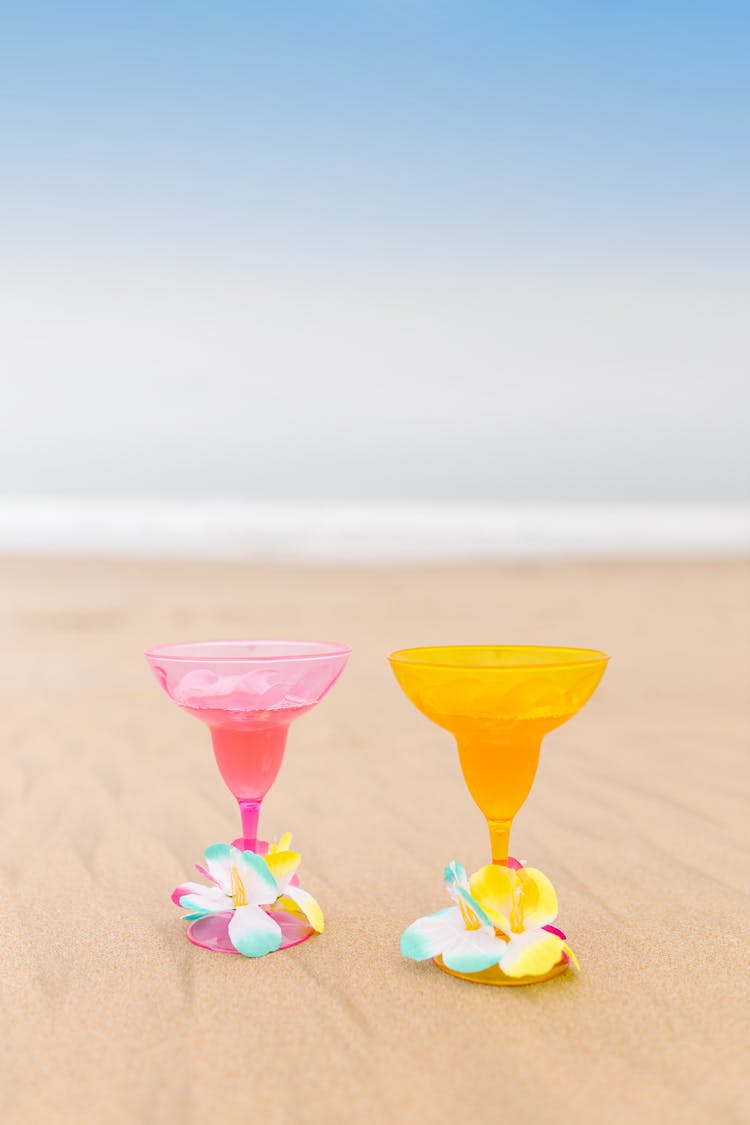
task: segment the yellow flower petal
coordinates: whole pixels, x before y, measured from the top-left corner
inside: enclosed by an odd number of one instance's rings
[[[278,842],[269,845],[269,854],[291,850],[292,836],[292,832],[287,832],[281,836]]]
[[[518,885],[517,872],[503,865],[491,864],[480,869],[471,876],[469,883],[471,893],[496,927],[505,933],[510,934],[510,916],[514,906],[513,893]]]
[[[290,880],[295,873],[301,861],[301,854],[289,850],[274,852],[266,856],[266,862],[278,886],[279,894],[284,893]]]
[[[313,929],[318,933],[322,933],[324,929],[324,916],[321,908],[313,896],[299,887],[289,887],[277,904],[284,909],[289,909],[301,912],[308,920]]]
[[[558,911],[558,900],[552,883],[540,870],[532,868],[521,868],[516,873],[521,886],[521,891],[519,903],[523,930],[529,930],[544,926],[556,918]]]
[[[571,947],[566,943],[564,943],[562,948],[565,953],[569,956],[571,962],[576,970],[580,971],[580,968],[578,960]]]
[[[560,938],[545,931],[537,931],[515,935],[508,944],[506,952],[501,959],[500,968],[509,977],[518,978],[528,976],[541,976],[548,972],[560,962],[564,944]]]

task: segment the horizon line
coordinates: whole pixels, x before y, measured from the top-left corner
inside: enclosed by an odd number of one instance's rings
[[[255,561],[358,562],[485,561],[495,559],[657,557],[741,557],[750,554],[750,502],[737,501],[707,502],[557,502],[280,500],[36,497],[0,497],[0,555],[226,559]]]

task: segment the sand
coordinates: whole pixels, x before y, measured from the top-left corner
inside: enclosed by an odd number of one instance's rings
[[[146,562],[8,560],[1,562],[4,732],[0,778],[0,1118],[4,1123],[381,1122],[742,1122],[750,1119],[744,1072],[748,1034],[747,999],[750,566],[740,562],[632,562],[341,569]],[[547,738],[534,792],[516,821],[511,851],[549,873],[561,899],[560,921],[581,960],[582,972],[526,989],[481,988],[400,958],[398,936],[415,917],[445,905],[441,867],[455,857],[472,870],[489,858],[484,825],[463,784],[452,739],[418,714],[399,692],[384,659],[389,650],[409,644],[490,641],[599,646],[613,655],[598,695],[576,719]],[[327,931],[299,947],[255,962],[193,948],[169,895],[209,844],[237,835],[236,810],[217,773],[205,731],[163,697],[140,655],[144,646],[166,641],[254,635],[345,640],[355,646],[350,666],[328,700],[292,728],[287,758],[262,815],[265,836],[291,829],[303,854],[303,881],[326,909]]]

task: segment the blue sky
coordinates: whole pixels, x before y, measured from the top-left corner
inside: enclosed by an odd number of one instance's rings
[[[162,231],[165,241],[210,237],[231,256],[233,244],[276,243],[293,254],[295,241],[342,251],[389,248],[397,253],[435,238],[469,257],[527,244],[537,252],[604,253],[607,249],[676,248],[688,238],[697,252],[734,257],[748,248],[747,201],[750,182],[748,47],[750,10],[746,4],[710,3],[389,3],[37,4],[32,1],[3,14],[0,54],[6,215],[27,234],[127,242],[134,233]]]
[[[747,286],[750,86],[747,62],[750,10],[746,3],[460,3],[456,2],[39,4],[32,1],[0,14],[0,226],[5,250],[1,278],[11,290],[20,278],[26,318],[55,321],[61,285],[71,306],[55,348],[26,370],[25,386],[109,380],[104,340],[95,357],[84,334],[69,333],[93,295],[111,297],[106,331],[143,338],[133,360],[162,351],[142,400],[174,378],[168,348],[145,308],[182,286],[191,318],[212,304],[215,333],[248,353],[227,384],[228,395],[253,382],[268,355],[217,307],[223,294],[266,289],[277,298],[270,320],[293,331],[301,302],[321,303],[320,321],[335,333],[341,295],[362,294],[350,331],[380,338],[382,363],[396,366],[406,330],[399,319],[412,298],[427,367],[444,353],[439,330],[446,311],[468,302],[486,311],[481,324],[467,324],[467,340],[479,339],[476,394],[505,437],[503,405],[519,386],[512,365],[524,372],[528,411],[513,414],[514,440],[536,428],[535,399],[545,400],[553,351],[526,368],[521,331],[492,379],[493,307],[520,291],[530,334],[544,335],[564,299],[577,332],[612,333],[610,306],[633,301],[632,338],[653,339],[665,388],[656,421],[643,417],[645,447],[658,447],[668,423],[687,354],[706,354],[688,374],[690,409],[669,470],[662,493],[702,494],[698,478],[713,473],[710,495],[736,495],[742,462],[737,417],[740,401],[738,296]],[[88,474],[56,463],[31,475],[21,453],[0,464],[4,489],[82,488]],[[669,335],[651,324],[690,325],[709,298],[726,304],[700,339],[669,352]],[[116,443],[95,453],[113,490],[140,488]],[[355,352],[324,360],[325,340],[310,341],[328,374],[327,394],[338,396],[357,361]],[[583,395],[603,376],[617,383],[630,376],[617,357],[598,354],[580,376]],[[589,467],[561,447],[565,496],[586,493]],[[407,477],[409,429],[391,428],[385,411],[375,438],[395,442]],[[709,448],[730,450],[727,465],[701,465],[696,431],[704,416]],[[361,471],[362,491],[376,495],[396,486],[378,479],[376,449]],[[265,412],[282,439],[288,404],[265,389]],[[613,494],[627,494],[629,435],[622,433],[621,463],[612,470]],[[536,475],[528,495],[555,495],[560,467]],[[728,381],[708,412],[700,383],[709,378]],[[438,493],[447,482],[419,470],[414,491]],[[476,481],[456,457],[457,491],[471,495]],[[707,348],[714,330],[728,342],[713,371]],[[144,480],[152,476],[155,436],[142,444]],[[222,492],[233,473],[217,461],[210,488]],[[354,406],[336,424],[359,433],[365,424]],[[393,385],[404,389],[419,362],[418,347]],[[430,380],[417,371],[410,420]],[[476,377],[459,362],[437,382]],[[449,395],[433,426],[447,425],[456,408]],[[289,377],[293,386],[304,353],[288,351]],[[19,389],[11,405],[21,423],[29,404]],[[476,413],[467,410],[464,422],[469,446],[476,436]],[[29,364],[20,336],[9,362]],[[57,416],[52,413],[37,431],[46,443]],[[416,443],[426,458],[437,449],[423,434]],[[108,422],[92,414],[82,439]],[[323,493],[332,487],[333,469],[313,486]],[[164,321],[163,334],[176,332],[180,315]]]

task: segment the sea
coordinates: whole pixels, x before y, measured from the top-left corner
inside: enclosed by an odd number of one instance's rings
[[[0,497],[0,553],[7,555],[47,555],[199,558],[358,563],[652,556],[737,557],[750,554],[750,504],[576,503],[526,504],[414,502],[260,501],[205,499],[38,497]]]

